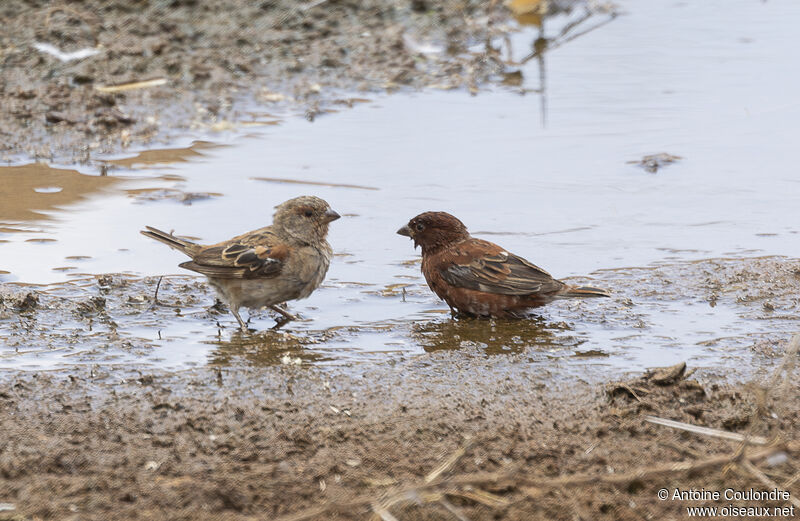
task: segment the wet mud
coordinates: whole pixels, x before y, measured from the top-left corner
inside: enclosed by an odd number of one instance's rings
[[[487,355],[525,354],[530,363],[547,366],[555,361],[595,364],[619,371],[656,363],[669,364],[681,361],[729,372],[739,379],[753,377],[763,358],[769,359],[775,345],[794,332],[800,282],[800,261],[779,257],[745,259],[716,259],[646,268],[627,268],[594,272],[593,277],[567,279],[577,284],[593,283],[610,289],[613,298],[601,303],[578,300],[559,301],[532,313],[527,320],[452,319],[445,304],[434,297],[420,275],[384,287],[360,282],[357,300],[381,310],[386,305],[401,307],[410,302],[422,303],[422,311],[404,318],[382,318],[376,313],[371,320],[341,317],[330,325],[322,310],[303,301],[290,303],[290,309],[304,318],[275,330],[275,313],[263,310],[250,312],[251,334],[240,334],[234,319],[203,278],[176,275],[142,278],[129,274],[89,275],[79,273],[80,258],[61,269],[70,270],[71,282],[37,286],[11,282],[0,287],[0,364],[4,367],[66,367],[76,364],[122,365],[183,369],[209,364],[227,366],[265,366],[288,363],[344,366],[357,373],[370,365],[443,350],[477,349]],[[346,291],[353,283],[329,280],[317,291],[324,295]]]
[[[14,510],[0,513],[0,519],[28,520],[39,519],[362,519],[384,509],[399,519],[447,519],[450,505],[467,519],[605,519],[682,518],[686,502],[657,500],[659,488],[691,488],[711,490],[766,488],[746,471],[724,471],[725,464],[735,460],[742,443],[675,430],[646,421],[653,416],[720,429],[736,435],[779,440],[766,458],[751,447],[755,464],[779,483],[796,473],[797,439],[800,413],[793,397],[800,391],[795,375],[765,395],[766,378],[751,384],[725,384],[710,370],[666,378],[629,376],[617,383],[599,383],[609,375],[589,367],[579,378],[559,379],[546,370],[533,370],[522,355],[482,357],[476,347],[439,351],[397,363],[374,365],[360,375],[314,366],[282,364],[266,368],[209,367],[178,372],[118,371],[110,367],[77,366],[65,371],[5,374],[0,403],[3,436],[0,454],[0,499]],[[674,462],[683,462],[690,471],[663,470]],[[786,500],[758,504],[791,507]]]
[[[5,108],[0,114],[0,156],[12,160],[22,156],[70,162],[88,162],[100,154],[171,137],[189,130],[210,131],[235,129],[250,124],[272,124],[277,118],[262,117],[265,106],[272,112],[301,114],[309,120],[364,100],[350,94],[433,87],[444,89],[466,88],[475,91],[488,82],[501,82],[520,70],[505,64],[490,40],[516,30],[513,14],[532,12],[541,19],[549,10],[538,1],[525,2],[513,12],[499,2],[404,2],[318,1],[303,3],[284,1],[207,3],[142,1],[86,2],[76,5],[55,5],[45,1],[15,0],[2,3],[0,14],[6,28],[0,36],[0,100]],[[557,13],[583,2],[561,2]]]
[[[153,292],[158,279],[118,275],[79,278],[66,286],[5,285],[0,303],[5,359],[35,357],[25,350],[38,345],[54,362],[49,370],[1,372],[0,417],[4,437],[0,458],[0,500],[14,507],[0,519],[194,519],[205,516],[226,519],[361,519],[385,508],[398,519],[445,519],[451,506],[468,519],[630,519],[683,516],[684,502],[657,500],[659,488],[746,489],[760,484],[746,471],[724,472],[725,461],[734,461],[741,443],[672,429],[648,422],[650,416],[715,428],[743,436],[784,439],[766,460],[754,451],[754,462],[775,481],[790,480],[800,448],[795,441],[799,415],[793,357],[782,367],[787,346],[785,326],[797,304],[800,263],[786,258],[732,259],[597,272],[593,278],[616,291],[611,305],[604,310],[569,304],[548,315],[521,322],[450,319],[432,312],[428,320],[315,330],[309,325],[245,335],[230,332],[235,326],[199,278],[171,276],[161,280],[157,302]],[[652,303],[672,300],[689,293],[694,304],[714,310],[729,307],[748,325],[765,323],[704,344],[718,357],[640,376],[602,363],[635,346],[642,335],[659,342],[648,325],[652,313],[665,313]],[[178,321],[213,324],[219,331],[205,362],[171,370],[149,360],[158,343],[136,335]],[[370,363],[352,365],[326,351],[326,345],[345,337],[361,343],[373,332],[405,335],[419,345],[412,351],[363,355]],[[606,349],[586,348],[572,329],[571,321],[594,321],[614,331]],[[662,469],[667,462],[684,462],[692,472]],[[403,294],[394,287],[374,298],[401,299]],[[404,284],[406,299],[425,288]]]

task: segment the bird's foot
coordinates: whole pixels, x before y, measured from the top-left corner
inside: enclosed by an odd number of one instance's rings
[[[476,315],[456,309],[451,307],[451,319],[456,321],[472,319],[476,318]]]
[[[276,331],[280,329],[285,325],[292,321],[282,316],[281,317],[277,319],[275,324],[271,329],[271,330]]]
[[[473,318],[473,315],[463,312],[458,309],[451,306],[450,308],[451,318],[454,320],[460,320],[469,318]]]
[[[294,315],[290,313],[286,310],[280,307],[280,305],[270,305],[269,308],[274,311],[278,313],[284,317],[284,322],[293,321],[299,321],[300,319],[299,317]]]

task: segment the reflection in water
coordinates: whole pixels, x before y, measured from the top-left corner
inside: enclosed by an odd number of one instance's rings
[[[125,191],[138,203],[158,201],[175,201],[186,205],[190,205],[194,202],[206,200],[216,197],[221,197],[223,194],[216,192],[188,192],[175,188],[154,188],[145,188],[129,189]]]
[[[507,48],[508,56],[506,63],[513,66],[522,66],[535,59],[538,63],[539,87],[525,91],[538,93],[540,97],[542,127],[547,123],[547,98],[545,53],[613,21],[617,14],[612,6],[589,5],[585,0],[511,0],[508,5],[518,23],[524,26],[538,27],[538,33],[532,44],[532,51],[518,61],[514,61],[510,38],[506,38],[504,42]],[[557,34],[550,37],[546,36],[545,21],[548,18],[552,19],[557,17],[564,19]],[[505,83],[521,83],[521,70],[507,75]],[[602,20],[591,24],[592,19],[601,14],[605,16]],[[516,73],[520,75],[519,81],[516,78]]]
[[[85,175],[76,170],[53,168],[43,163],[34,163],[29,165],[0,167],[0,227],[11,225],[11,228],[3,231],[14,231],[13,225],[23,221],[35,221],[49,218],[48,213],[61,207],[79,202],[120,182],[120,180],[112,177]]]
[[[203,151],[226,146],[204,141],[194,141],[191,146],[183,148],[160,149],[143,151],[132,157],[104,161],[99,175],[89,175],[73,169],[58,169],[43,163],[0,167],[0,232],[30,231],[27,227],[21,228],[20,223],[51,219],[51,213],[83,201],[131,179],[123,177],[107,175],[109,167],[120,167],[128,169],[187,162],[205,156]],[[171,199],[188,204],[196,200],[221,195],[216,193],[187,193],[177,189],[166,189],[158,187],[144,187],[127,191],[139,200]],[[184,181],[184,177],[161,175],[156,181],[179,182]]]
[[[294,184],[314,186],[334,187],[341,188],[348,188],[364,190],[380,190],[376,187],[359,185],[338,183],[324,182],[305,180],[300,180],[279,178],[257,177],[252,177],[253,180],[275,183]]]
[[[222,145],[206,141],[194,141],[189,147],[146,150],[139,152],[136,156],[116,159],[104,160],[103,164],[126,168],[139,168],[152,166],[186,162],[196,159],[201,158],[205,156],[202,151],[223,147]]]
[[[265,331],[247,335],[237,331],[229,338],[205,342],[216,347],[209,355],[209,364],[216,366],[244,365],[256,367],[261,367],[285,364],[296,365],[318,362],[324,362],[331,359],[322,354],[306,348],[306,346],[323,342],[325,338],[316,338],[308,336],[297,336],[290,333],[275,331]]]
[[[561,348],[574,346],[574,342],[563,336],[557,338],[554,329],[571,329],[563,323],[556,325],[547,323],[542,317],[531,316],[523,320],[491,320],[467,318],[466,319],[424,322],[412,325],[411,335],[426,352],[473,347],[483,348],[488,355],[500,354],[519,353],[528,348]]]

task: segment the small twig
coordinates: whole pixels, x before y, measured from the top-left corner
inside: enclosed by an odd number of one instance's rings
[[[795,335],[790,341],[780,365],[775,371],[764,389],[763,400],[764,413],[766,412],[767,402],[771,394],[775,392],[779,386],[782,390],[782,395],[780,399],[783,401],[787,400],[788,385],[794,373],[800,347],[800,335]],[[779,377],[785,372],[782,381]]]
[[[154,306],[159,304],[158,298],[158,294],[162,280],[163,280],[163,275],[159,277],[155,291],[153,301]]]
[[[776,483],[749,461],[744,460],[739,463],[741,467],[751,474],[763,484],[770,488],[784,490]],[[800,499],[790,496],[789,501],[798,508],[800,508]]]
[[[800,451],[800,443],[795,441],[763,448],[740,457],[738,453],[715,456],[696,461],[678,462],[640,469],[625,474],[580,474],[554,478],[543,476],[526,476],[517,471],[511,471],[500,473],[477,473],[458,476],[445,480],[437,480],[428,484],[421,484],[401,490],[379,506],[375,505],[373,496],[363,496],[344,503],[334,503],[300,512],[280,519],[282,521],[304,521],[328,511],[347,512],[364,505],[373,504],[373,511],[384,510],[397,503],[422,499],[431,502],[442,497],[434,492],[445,487],[475,486],[482,484],[515,487],[527,494],[525,487],[536,489],[551,489],[565,487],[595,485],[599,483],[614,485],[624,485],[636,480],[641,480],[665,474],[695,472],[726,465],[733,461],[758,461],[778,453]]]
[[[748,443],[758,445],[765,445],[769,442],[766,438],[758,436],[747,436],[740,434],[707,427],[696,426],[691,424],[652,416],[646,416],[645,421],[655,424],[695,433],[697,434],[715,437]]]
[[[779,367],[778,367],[767,385],[768,389],[773,389],[776,385],[780,376],[784,370],[792,368],[796,361],[796,357],[800,351],[800,335],[795,335],[791,340],[787,348],[783,359]]]
[[[660,441],[659,443],[680,453],[696,458],[700,458],[703,456],[696,451],[688,447],[685,447],[673,441]]]
[[[519,63],[521,65],[525,64],[531,60],[538,57],[546,51],[551,51],[575,39],[604,26],[613,21],[618,16],[614,13],[611,13],[608,18],[582,31],[576,33],[566,38],[560,39],[556,39],[552,42],[548,42],[544,49],[536,49],[522,59]]]
[[[784,490],[786,490],[790,487],[795,483],[799,481],[800,481],[800,472],[798,472],[795,474],[785,482],[781,488]]]
[[[424,481],[426,484],[436,480],[441,475],[451,469],[464,454],[471,444],[473,443],[474,439],[470,440],[463,446],[458,449],[439,466],[432,471],[425,477]]]
[[[470,521],[469,518],[464,515],[463,512],[445,498],[439,499],[439,503],[455,517],[460,521]]]
[[[503,497],[483,490],[478,488],[474,488],[471,490],[446,490],[444,494],[459,497],[471,500],[492,508],[502,508],[507,506],[510,504],[509,500]]]
[[[775,392],[779,384],[783,389],[782,401],[786,401],[787,397],[788,384],[794,372],[794,368],[800,346],[800,335],[795,335],[788,343],[783,359],[766,384],[755,389],[756,409],[752,414],[752,420],[747,431],[749,435],[753,432],[760,426],[764,424],[769,413],[769,405],[770,397],[775,398]],[[785,374],[781,382],[781,376],[785,371]]]
[[[383,521],[399,521],[396,517],[391,514],[388,510],[384,509],[379,509],[374,512],[379,516],[379,518]]]
[[[165,304],[161,304],[158,299],[158,295],[161,283],[162,283],[163,276],[160,276],[157,282],[156,288],[154,294],[153,299],[150,305],[146,308],[145,312],[149,312],[154,310],[158,306],[164,305],[168,307],[177,307],[177,306]]]
[[[406,502],[423,503],[432,503],[437,502],[445,496],[442,493],[435,490],[431,491],[421,488],[409,488],[389,497],[385,500],[379,503],[372,503],[372,509],[376,514],[382,511],[388,511],[388,509],[398,504]]]
[[[700,471],[729,463],[734,456],[729,455],[717,456],[698,461],[680,462],[653,467],[625,474],[592,476],[575,476],[559,479],[546,484],[551,487],[558,485],[567,486],[584,485],[596,482],[611,484],[625,484],[637,479],[642,479],[662,474]],[[779,452],[784,452],[784,448],[777,446],[757,451],[744,456],[743,460],[753,461],[765,458]],[[542,486],[542,483],[530,482],[534,486]],[[522,482],[529,482],[523,478]]]
[[[624,389],[628,391],[634,399],[635,398],[638,402],[642,401],[640,397],[637,394],[629,385],[624,383],[620,383],[619,386]]]
[[[329,0],[315,0],[309,4],[301,6],[300,7],[301,11],[307,11],[312,9],[327,2]]]
[[[93,88],[99,92],[106,93],[113,93],[152,87],[164,85],[168,83],[167,78],[158,78],[154,79],[139,81],[117,85],[97,85]]]

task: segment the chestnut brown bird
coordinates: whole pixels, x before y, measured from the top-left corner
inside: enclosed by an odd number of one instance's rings
[[[179,266],[205,275],[221,299],[227,304],[244,332],[247,328],[239,313],[239,307],[255,308],[268,307],[284,316],[286,321],[297,320],[295,316],[277,305],[285,302],[308,297],[324,280],[332,255],[332,249],[326,239],[330,223],[340,217],[323,199],[311,196],[301,196],[287,201],[277,206],[272,225],[257,229],[213,245],[201,245],[148,226],[141,234],[164,243],[190,257],[191,261],[183,262]]]
[[[397,233],[413,239],[415,247],[420,246],[422,253],[422,271],[429,286],[437,296],[446,301],[455,316],[455,310],[463,314],[484,317],[517,318],[527,309],[545,305],[555,299],[577,297],[610,297],[609,293],[602,289],[572,286],[555,279],[547,272],[524,259],[508,252],[494,243],[471,237],[464,224],[454,216],[443,212],[425,212],[411,219],[407,225],[399,229]]]

